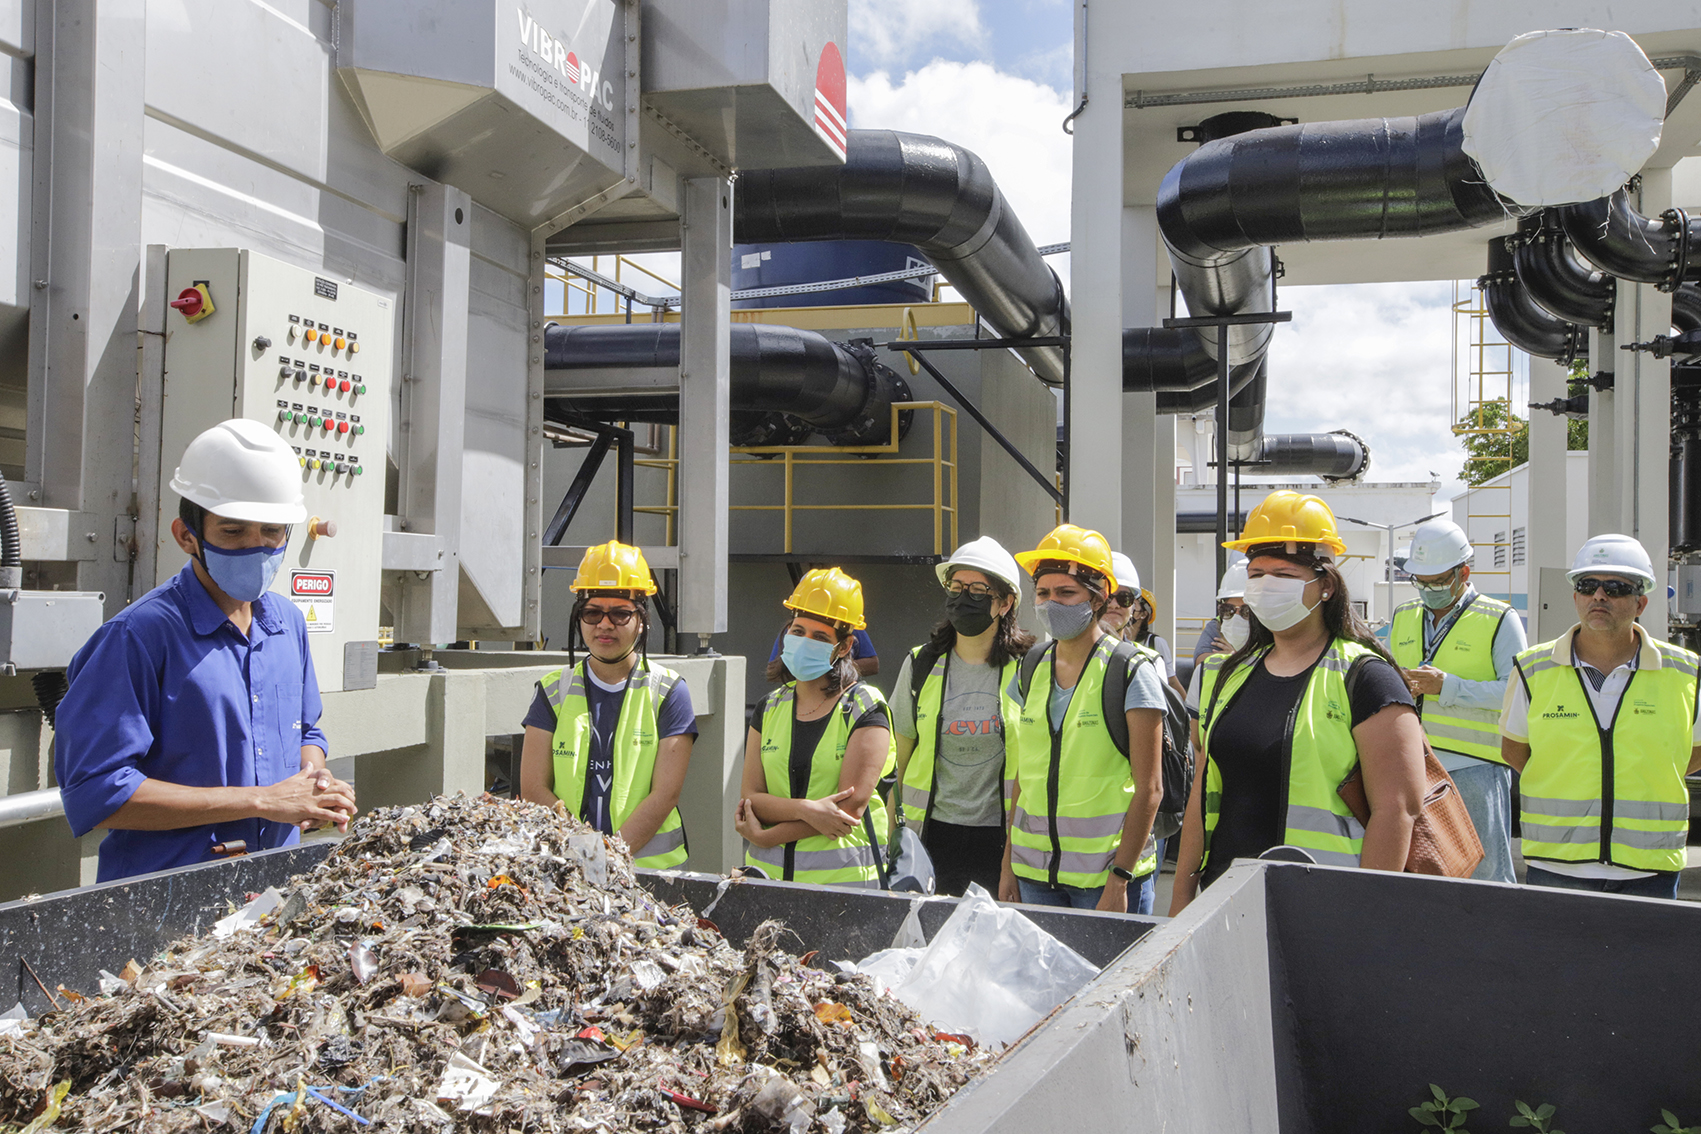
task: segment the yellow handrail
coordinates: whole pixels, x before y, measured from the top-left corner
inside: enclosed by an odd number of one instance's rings
[[[772,505],[731,505],[729,511],[780,511],[783,515],[783,553],[793,553],[793,515],[799,511],[930,511],[933,517],[934,555],[944,555],[957,545],[959,529],[958,486],[958,427],[956,410],[938,401],[893,403],[888,443],[880,445],[842,446],[758,446],[734,448],[732,463],[774,467],[765,457],[778,456],[783,474],[783,503]],[[933,500],[926,503],[882,504],[799,504],[795,500],[794,479],[798,467],[869,464],[861,458],[872,455],[887,457],[876,465],[921,464],[932,465]],[[927,409],[932,412],[932,453],[927,457],[907,458],[886,456],[900,451],[899,412]],[[944,435],[946,416],[951,420],[948,451]],[[949,543],[945,525],[949,516]],[[948,487],[945,469],[950,469]]]

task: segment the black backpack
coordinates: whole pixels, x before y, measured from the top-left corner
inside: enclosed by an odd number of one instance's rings
[[[1194,778],[1195,766],[1191,743],[1191,722],[1184,700],[1168,682],[1159,679],[1165,698],[1161,764],[1163,784],[1163,798],[1159,808],[1160,813],[1179,815],[1185,812]],[[1130,753],[1127,720],[1123,707],[1129,682],[1138,664],[1154,664],[1157,658],[1148,652],[1142,657],[1134,644],[1122,640],[1115,646],[1107,662],[1102,691],[1102,714],[1107,729],[1118,751],[1125,757]],[[1035,671],[1047,652],[1056,643],[1048,642],[1033,646],[1020,664],[1018,687],[1025,700]]]

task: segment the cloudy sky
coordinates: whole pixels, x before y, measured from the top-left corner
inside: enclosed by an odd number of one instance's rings
[[[1059,125],[1072,106],[1072,7],[1068,0],[928,0],[850,0],[849,107],[851,126],[937,134],[976,151],[985,159],[1037,244],[1069,240],[1071,142]],[[1294,323],[1278,329],[1272,356],[1267,430],[1280,433],[1348,428],[1369,442],[1373,455],[1372,480],[1441,480],[1443,498],[1457,491],[1462,452],[1451,433],[1452,287],[1445,283],[1284,288],[1283,305],[1294,310]],[[1067,278],[1067,257],[1052,260]]]

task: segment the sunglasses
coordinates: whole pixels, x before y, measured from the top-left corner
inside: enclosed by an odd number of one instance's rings
[[[613,626],[622,627],[638,614],[637,609],[627,608],[610,609],[585,607],[581,612],[579,617],[582,624],[594,627],[606,618]]]
[[[1621,599],[1639,595],[1643,592],[1640,583],[1619,579],[1606,579],[1591,577],[1584,577],[1576,580],[1574,584],[1575,593],[1584,596],[1593,596],[1599,588],[1603,590],[1609,598]]]
[[[1140,592],[1123,589],[1113,593],[1111,598],[1116,604],[1125,608],[1131,608],[1141,599]]]

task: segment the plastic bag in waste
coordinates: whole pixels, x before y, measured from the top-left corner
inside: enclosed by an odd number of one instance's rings
[[[890,993],[939,1029],[969,1034],[982,1043],[1005,1044],[1013,1042],[1099,972],[1097,968],[1014,909],[999,906],[982,887],[973,884],[926,950],[892,949],[868,957],[855,968],[890,982]]]

